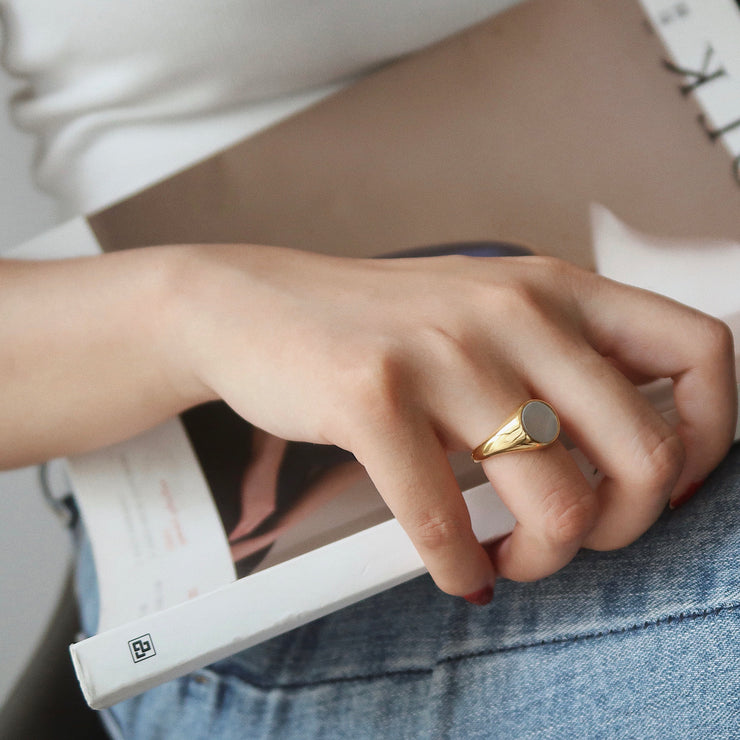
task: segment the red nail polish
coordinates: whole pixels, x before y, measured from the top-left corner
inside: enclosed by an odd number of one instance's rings
[[[682,506],[693,497],[699,488],[703,485],[704,481],[703,480],[691,484],[683,494],[670,501],[669,505],[670,509],[674,510]]]
[[[467,601],[472,604],[481,606],[489,604],[493,597],[493,587],[488,586],[478,591],[463,597]]]

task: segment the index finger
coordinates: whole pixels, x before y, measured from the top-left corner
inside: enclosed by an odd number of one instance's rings
[[[355,451],[381,495],[413,543],[429,572],[441,590],[454,595],[465,596],[493,590],[495,574],[490,558],[474,536],[468,510],[442,444],[430,424],[423,421],[406,421],[386,424],[383,429],[362,441],[360,449]]]

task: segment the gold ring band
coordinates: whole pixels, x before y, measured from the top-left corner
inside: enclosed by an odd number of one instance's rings
[[[492,456],[506,452],[537,449],[550,445],[557,439],[560,431],[560,424],[558,416],[554,409],[546,402],[535,399],[531,399],[522,404],[517,410],[498,430],[472,451],[472,460],[479,463]]]

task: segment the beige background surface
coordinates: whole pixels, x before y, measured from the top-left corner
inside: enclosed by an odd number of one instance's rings
[[[730,157],[720,144],[712,143],[697,122],[698,108],[678,91],[680,79],[663,68],[661,41],[651,33],[635,0],[595,3],[584,0],[535,0],[386,69],[292,119],[92,219],[93,226],[108,249],[160,243],[228,241],[279,244],[321,251],[366,255],[431,243],[470,239],[501,239],[520,243],[590,265],[589,202],[598,201],[640,230],[670,235],[740,237],[740,188],[732,177]]]

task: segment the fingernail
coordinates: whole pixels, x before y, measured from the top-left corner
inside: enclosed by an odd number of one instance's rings
[[[669,509],[674,510],[682,506],[692,498],[700,487],[704,484],[704,480],[702,480],[691,484],[682,495],[680,495],[673,499],[669,503]]]
[[[472,604],[482,606],[489,604],[492,600],[493,596],[493,587],[488,586],[478,591],[463,597],[467,601]]]

